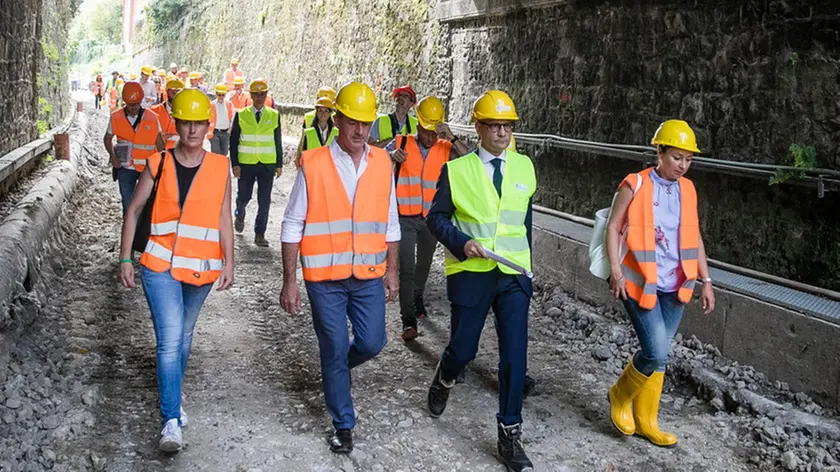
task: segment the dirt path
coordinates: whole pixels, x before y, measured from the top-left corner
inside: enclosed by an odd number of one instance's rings
[[[495,457],[496,364],[498,360],[493,322],[488,322],[477,361],[471,365],[466,383],[455,388],[444,416],[432,421],[425,408],[426,390],[438,356],[448,337],[448,308],[439,252],[428,288],[429,317],[420,325],[422,336],[410,347],[399,339],[400,324],[397,304],[389,305],[387,313],[389,343],[377,358],[354,371],[354,395],[358,418],[355,452],[347,458],[330,454],[325,441],[330,425],[321,390],[317,346],[308,307],[298,317],[282,313],[278,301],[281,276],[279,236],[283,210],[295,173],[291,168],[275,183],[268,235],[271,248],[257,248],[249,231],[236,237],[236,286],[228,292],[212,292],[200,314],[184,389],[190,424],[183,432],[188,446],[176,456],[157,452],[159,421],[155,375],[154,339],[148,308],[141,289],[125,290],[116,281],[120,199],[103,157],[95,178],[81,186],[68,210],[69,234],[64,240],[66,260],[71,262],[48,305],[69,320],[65,325],[69,353],[81,357],[79,377],[84,389],[92,392],[89,404],[93,415],[53,447],[65,470],[151,471],[155,470],[270,471],[371,470],[375,471],[504,470]],[[741,441],[741,424],[729,415],[716,414],[708,404],[700,402],[678,408],[664,402],[661,422],[682,439],[674,449],[658,449],[638,439],[617,437],[609,423],[606,390],[615,377],[612,367],[594,359],[588,350],[559,343],[564,326],[544,313],[539,301],[549,298],[544,291],[536,295],[531,318],[529,372],[540,381],[537,395],[525,400],[525,445],[538,470],[735,470],[768,470],[747,463],[753,451]],[[252,201],[246,228],[252,227],[256,201]],[[670,393],[675,397],[693,394],[682,390]]]

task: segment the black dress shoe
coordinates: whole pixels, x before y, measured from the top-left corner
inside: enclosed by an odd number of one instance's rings
[[[507,468],[509,472],[518,472],[533,471],[533,465],[525,453],[521,439],[521,424],[510,425],[506,426],[498,423],[498,440],[497,447],[500,458]]]
[[[535,379],[526,374],[525,379],[523,394],[523,398],[526,398],[534,392],[537,383]]]
[[[466,368],[462,369],[456,377],[456,384],[461,384],[465,383],[466,379],[465,378],[465,369]]]
[[[438,418],[445,410],[448,400],[450,390],[454,385],[454,381],[448,386],[441,380],[441,367],[439,362],[436,368],[433,380],[428,393],[427,404],[431,418]]]
[[[330,450],[334,453],[345,454],[352,452],[353,448],[352,430],[348,429],[337,429],[329,439]]]

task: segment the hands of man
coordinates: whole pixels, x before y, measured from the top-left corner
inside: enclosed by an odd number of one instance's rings
[[[296,283],[284,283],[281,291],[280,300],[281,307],[289,314],[294,315],[300,311],[302,307],[300,290]]]
[[[238,166],[234,166],[233,168],[232,166],[232,171],[235,178],[239,179],[241,174],[241,168]]]
[[[396,300],[399,292],[399,280],[396,271],[392,270],[387,270],[384,279],[384,284],[386,292],[386,303],[392,302]]]
[[[470,240],[465,244],[464,249],[464,254],[467,258],[476,257],[487,259],[487,256],[481,244],[474,240]]]
[[[397,163],[404,163],[408,156],[407,152],[401,149],[396,149],[390,154],[391,160]]]

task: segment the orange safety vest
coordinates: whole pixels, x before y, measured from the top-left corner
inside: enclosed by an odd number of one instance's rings
[[[101,95],[104,88],[104,83],[100,81],[94,81],[94,83],[93,94],[97,96]]]
[[[234,81],[235,77],[244,77],[242,70],[238,69],[234,72],[232,68],[228,68],[225,73],[225,83],[228,89],[232,90],[234,86]]]
[[[225,192],[229,177],[229,159],[225,156],[207,152],[192,182],[182,209],[179,203],[179,190],[174,159],[172,152],[168,150],[151,216],[150,236],[140,262],[144,267],[155,272],[170,271],[173,279],[193,285],[203,285],[216,282],[225,264],[220,237],[220,222]],[[148,157],[150,169],[154,177],[160,163],[161,153],[155,153]]]
[[[232,103],[234,107],[237,112],[251,105],[251,101],[249,93],[243,91],[242,93],[238,95],[234,92],[229,95],[228,100]]]
[[[112,132],[120,140],[127,141],[132,143],[132,148],[131,152],[132,164],[136,171],[142,173],[146,166],[146,160],[148,156],[156,151],[156,142],[158,135],[158,117],[154,112],[148,109],[144,110],[136,129],[129,123],[123,107],[111,114]]]
[[[386,234],[391,194],[391,161],[385,149],[370,147],[366,171],[360,176],[353,203],[349,201],[329,147],[324,147],[304,152],[302,156],[302,168],[307,186],[308,206],[303,238],[300,243],[301,258],[304,280],[310,282],[345,280],[352,276],[358,279],[372,279],[384,277],[387,252]]]
[[[148,109],[158,115],[162,133],[173,135],[168,139],[166,140],[165,147],[167,149],[173,149],[180,138],[177,134],[175,123],[175,120],[171,117],[170,113],[166,110],[165,103],[161,103],[153,106]]]
[[[449,160],[452,145],[449,141],[438,139],[429,151],[424,161],[415,137],[398,135],[395,143],[398,148],[402,148],[402,140],[407,140],[404,149],[408,154],[405,162],[397,165],[396,197],[400,215],[405,216],[427,215],[436,191],[436,187],[442,166]]]
[[[210,125],[207,137],[209,139],[213,138],[213,133],[215,129],[216,119],[216,106],[217,100],[211,101],[211,108],[210,106],[211,114]],[[234,111],[233,106],[231,102],[225,99],[225,103],[229,122],[232,124],[233,117]]]
[[[649,175],[653,168],[649,168],[639,173],[642,179],[641,187],[628,208],[627,254],[622,262],[622,272],[626,280],[626,288],[628,295],[636,301],[641,308],[648,310],[655,308],[657,300],[657,272],[653,204],[653,184]],[[678,291],[678,297],[681,302],[688,303],[692,297],[698,272],[698,260],[700,236],[696,189],[690,180],[683,177],[679,179],[681,206],[679,236],[680,264],[685,276],[685,280]],[[636,173],[626,176],[619,187],[626,184],[632,189],[636,188]]]
[[[110,88],[110,108],[112,111],[116,110],[117,106],[117,88],[118,87],[114,86]]]

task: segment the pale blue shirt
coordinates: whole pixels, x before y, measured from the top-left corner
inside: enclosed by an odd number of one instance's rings
[[[681,215],[681,203],[680,186],[678,181],[671,182],[658,176],[654,170],[649,174],[653,184],[653,207],[657,272],[657,290],[670,293],[678,291],[685,278],[680,262],[679,247],[679,231]]]

